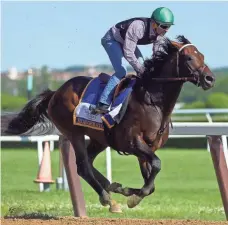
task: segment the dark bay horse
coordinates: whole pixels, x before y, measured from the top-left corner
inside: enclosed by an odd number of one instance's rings
[[[99,131],[89,128],[73,125],[72,121],[74,109],[78,104],[83,91],[91,78],[83,76],[72,78],[65,83],[56,91],[47,90],[33,99],[25,106],[21,112],[4,124],[3,133],[21,135],[28,131],[38,123],[43,122],[45,118],[51,121],[65,137],[69,139],[73,146],[76,156],[76,161],[79,175],[98,193],[101,205],[110,205],[110,211],[117,212],[120,210],[110,196],[110,192],[119,193],[129,197],[127,205],[131,208],[135,206],[145,197],[153,193],[155,189],[154,180],[161,168],[161,164],[160,159],[156,156],[155,151],[163,146],[168,139],[170,118],[176,102],[183,85],[187,81],[189,81],[205,90],[212,88],[215,81],[214,75],[205,63],[203,54],[183,36],[178,36],[177,41],[170,41],[168,38],[163,45],[164,51],[157,52],[154,58],[146,60],[144,64],[146,69],[140,78],[128,78],[131,79],[137,79],[129,100],[126,112],[121,122],[109,130]],[[92,165],[95,158],[100,152],[104,151],[107,146],[111,146],[115,150],[127,154],[135,155],[138,159],[142,175],[144,179],[144,184],[142,188],[136,189],[127,187],[123,188],[121,184],[117,183],[112,184]],[[90,137],[90,143],[86,149],[84,134]]]

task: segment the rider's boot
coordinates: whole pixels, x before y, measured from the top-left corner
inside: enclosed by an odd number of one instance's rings
[[[109,107],[111,103],[113,96],[115,88],[118,84],[120,81],[114,74],[109,80],[104,90],[101,95],[98,103],[95,109],[96,113],[99,113],[104,114],[108,112],[109,111]]]

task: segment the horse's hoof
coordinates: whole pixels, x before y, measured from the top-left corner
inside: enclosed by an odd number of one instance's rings
[[[117,202],[116,204],[116,201],[112,200],[112,202],[110,206],[109,211],[112,213],[122,213],[122,211],[120,206]]]
[[[101,198],[99,198],[100,202],[102,206],[108,206],[110,204],[108,202]]]
[[[143,198],[138,196],[134,194],[128,198],[127,204],[129,208],[133,208],[137,205],[139,204],[142,199]]]
[[[109,194],[106,192],[104,192],[102,196],[99,197],[99,200],[102,206],[108,206],[110,203],[110,199],[111,201]]]

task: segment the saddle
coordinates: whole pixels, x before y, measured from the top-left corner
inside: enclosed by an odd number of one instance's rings
[[[103,115],[99,114],[93,112],[93,110],[99,100],[100,96],[111,76],[102,72],[98,77],[92,79],[87,85],[80,99],[79,103],[76,107],[74,111],[73,124],[76,125],[88,127],[100,130],[104,130],[104,123],[107,128],[112,128],[115,124],[120,122],[124,115],[127,108],[129,97],[133,89],[133,87],[136,81],[134,75],[129,75],[122,79],[115,89],[114,93],[110,107],[110,111]]]

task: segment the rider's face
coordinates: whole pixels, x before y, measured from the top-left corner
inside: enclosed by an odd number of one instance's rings
[[[154,22],[153,21],[152,26],[154,30],[157,34],[157,35],[164,36],[167,31],[169,30],[170,26],[171,25],[166,25],[158,24]]]

